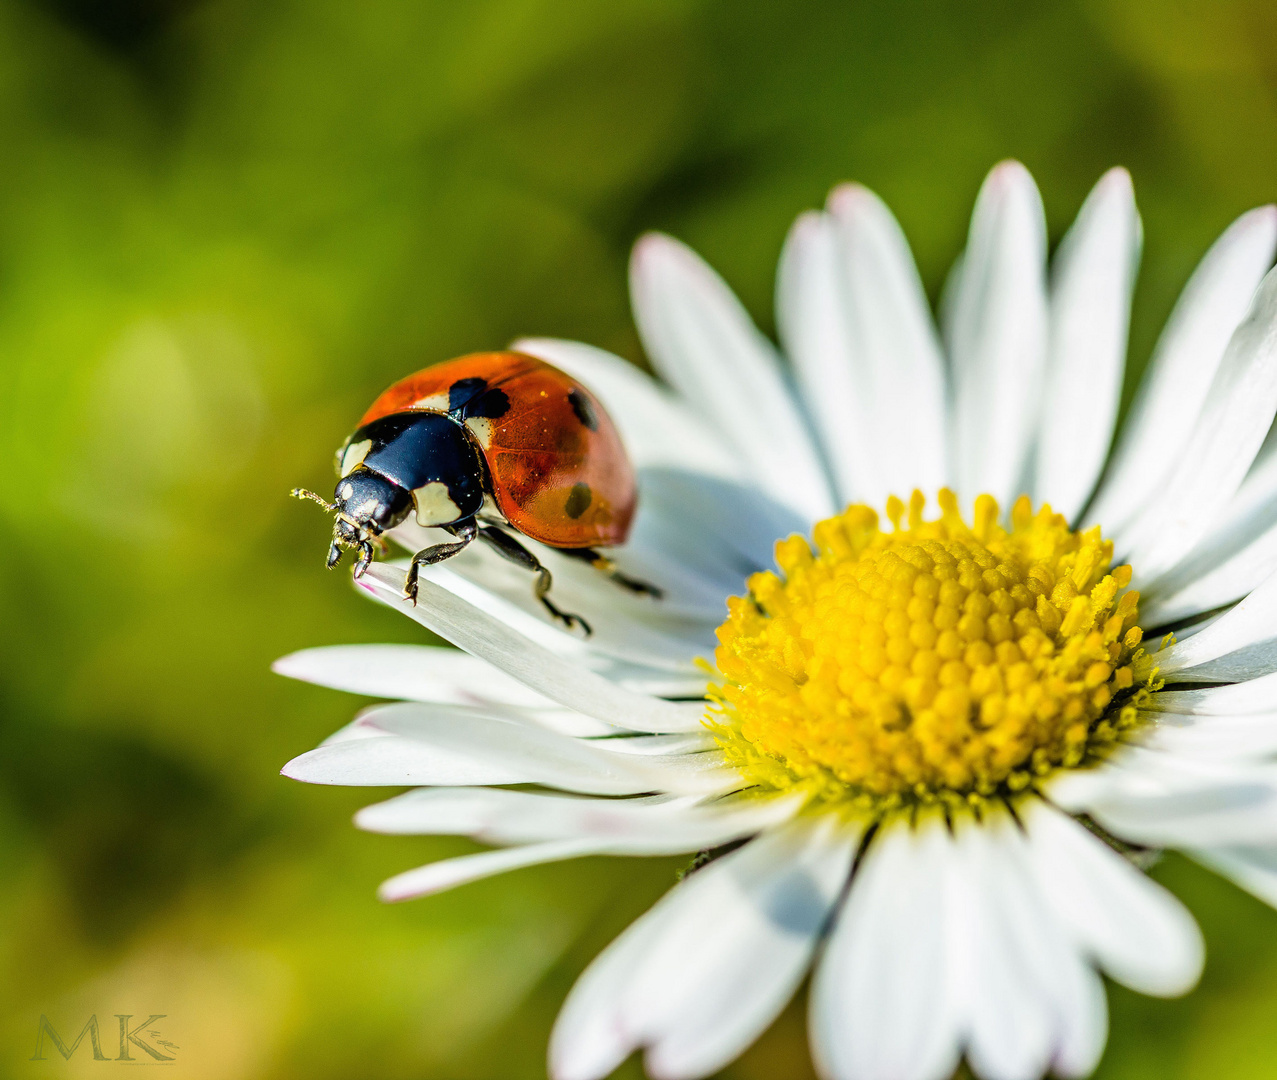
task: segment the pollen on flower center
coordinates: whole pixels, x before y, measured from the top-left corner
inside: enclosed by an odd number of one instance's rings
[[[1000,525],[997,502],[987,494],[976,500],[974,526],[965,524],[952,491],[940,492],[940,520],[924,521],[922,493],[915,492],[908,508],[893,497],[886,509],[895,529],[882,532],[875,511],[859,504],[815,525],[814,547],[798,535],[778,543],[775,555],[783,576],[767,571],[750,577],[747,596],[730,599],[728,620],[718,629],[717,665],[724,681],[710,690],[721,711],[710,724],[733,762],[767,785],[813,782],[825,795],[874,802],[985,797],[1020,790],[1053,769],[1079,765],[1138,722],[1138,695],[1130,663],[1141,642],[1136,592],[1128,590],[1131,567],[1109,568],[1113,548],[1097,528],[1078,534],[1047,506],[1034,513],[1027,496],[1015,503],[1009,529]]]

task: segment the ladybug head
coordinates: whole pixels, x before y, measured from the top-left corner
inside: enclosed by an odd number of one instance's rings
[[[391,480],[360,465],[337,483],[332,504],[306,489],[294,489],[293,496],[317,502],[335,516],[333,537],[325,564],[331,569],[340,561],[343,549],[357,550],[359,555],[354,574],[360,577],[372,560],[374,543],[384,549],[381,534],[402,522],[413,509],[413,494]]]
[[[331,568],[339,562],[343,548],[357,549],[360,555],[354,571],[359,577],[371,562],[374,543],[384,548],[381,535],[404,521],[414,510],[417,523],[424,527],[447,527],[473,516],[482,507],[484,467],[477,445],[462,424],[448,415],[429,411],[407,411],[376,419],[355,431],[337,454],[339,478],[331,505],[314,493],[298,489],[292,494],[317,502],[335,515],[334,533],[326,564]]]

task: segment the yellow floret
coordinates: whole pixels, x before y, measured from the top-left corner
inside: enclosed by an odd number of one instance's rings
[[[1138,593],[1128,592],[1130,566],[1109,569],[1113,547],[1096,529],[1076,533],[1046,505],[1034,513],[1026,496],[1015,503],[1009,529],[1000,526],[997,502],[985,494],[976,500],[973,527],[963,521],[953,492],[943,490],[938,521],[923,521],[924,498],[916,491],[907,509],[898,498],[887,502],[892,531],[882,532],[876,512],[859,504],[814,526],[813,545],[795,535],[776,544],[777,573],[755,573],[748,582],[748,597],[732,599],[715,656],[720,677],[709,690],[718,710],[709,723],[732,762],[766,786],[814,785],[824,797],[850,799],[860,804],[893,805],[912,800],[976,802],[997,793],[1018,792],[1046,773],[1088,761],[1139,721],[1132,661],[1143,634],[1136,625]]]

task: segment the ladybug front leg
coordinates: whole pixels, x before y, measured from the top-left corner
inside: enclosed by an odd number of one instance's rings
[[[590,625],[580,616],[562,611],[547,597],[553,581],[549,570],[528,550],[512,537],[499,528],[491,526],[484,526],[479,529],[480,538],[507,560],[536,574],[537,578],[534,587],[535,596],[552,616],[570,629],[578,625],[587,637],[593,633]]]
[[[476,522],[472,519],[463,523],[444,527],[458,538],[454,543],[437,544],[418,552],[413,558],[408,571],[404,588],[404,595],[416,605],[417,599],[419,571],[422,566],[429,566],[445,560],[460,552],[474,540],[478,532]]]

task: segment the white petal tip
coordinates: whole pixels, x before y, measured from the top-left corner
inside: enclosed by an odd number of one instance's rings
[[[987,182],[997,184],[1009,184],[1027,181],[1032,184],[1032,178],[1026,166],[1016,159],[1005,159],[994,166],[990,171]]]
[[[800,214],[791,227],[790,236],[791,241],[795,240],[802,241],[806,240],[821,230],[825,219],[823,214],[817,210],[807,210]]]
[[[846,215],[851,216],[866,205],[877,201],[877,196],[868,188],[858,182],[847,182],[839,185],[832,189],[827,198],[826,205],[829,211],[840,216]]]
[[[355,813],[352,818],[352,822],[356,827],[367,831],[374,832],[385,831],[378,828],[377,821],[377,815],[368,813],[373,807],[365,807]]]
[[[1185,950],[1177,969],[1164,971],[1159,979],[1149,981],[1147,985],[1137,988],[1150,995],[1165,998],[1176,998],[1184,996],[1196,988],[1203,972],[1205,961],[1205,942],[1195,920],[1185,912],[1184,927]]]
[[[1120,192],[1133,193],[1133,180],[1128,170],[1122,166],[1115,166],[1104,173],[1096,185],[1096,189],[1112,194]]]
[[[654,259],[663,261],[680,258],[689,253],[685,245],[670,235],[654,231],[643,234],[634,244],[631,259],[631,269],[635,272],[646,268]]]
[[[305,670],[305,665],[299,660],[307,651],[300,651],[276,659],[270,666],[272,673],[290,678],[301,679],[305,677],[301,672]]]
[[[1245,222],[1247,227],[1277,232],[1277,204],[1265,204],[1246,213],[1238,221]]]
[[[376,895],[378,900],[384,903],[398,903],[429,896],[445,890],[455,884],[462,883],[440,874],[428,874],[430,867],[426,866],[402,873],[386,880],[378,887]]]
[[[305,760],[309,754],[303,754],[287,762],[280,770],[280,775],[293,780],[306,783],[328,783],[329,781],[314,779],[310,773]]]

